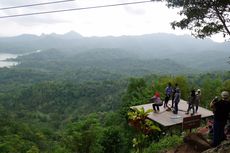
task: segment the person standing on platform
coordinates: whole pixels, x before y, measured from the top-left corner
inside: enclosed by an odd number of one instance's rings
[[[178,105],[180,101],[181,93],[179,88],[177,85],[177,88],[175,90],[175,97],[173,101],[174,103],[174,108],[173,112],[174,114],[178,114]]]
[[[172,89],[172,103],[171,108],[175,107],[174,106],[174,100],[177,86],[178,86],[177,82],[174,87]]]
[[[210,106],[212,108],[214,115],[213,132],[213,139],[212,146],[215,147],[219,145],[225,138],[224,129],[227,122],[228,117],[230,110],[229,92],[227,91],[223,91],[221,94],[221,98],[219,101],[218,97],[216,97],[211,101]]]
[[[199,112],[198,111],[199,106],[201,101],[201,90],[199,89],[198,88],[196,94],[195,107],[195,113]]]
[[[170,99],[172,92],[172,87],[170,82],[169,81],[168,85],[165,90],[165,94],[164,107],[165,109],[167,107],[168,109],[168,102]]]
[[[192,108],[192,112],[191,115],[194,115],[195,113],[194,105],[195,105],[197,99],[196,98],[196,92],[194,88],[192,91],[191,89],[191,93],[188,100],[188,108],[186,114],[189,114],[189,112]]]

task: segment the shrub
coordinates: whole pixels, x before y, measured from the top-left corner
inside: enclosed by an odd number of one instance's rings
[[[152,143],[149,147],[144,150],[144,153],[157,153],[164,152],[164,151],[177,146],[182,143],[183,139],[182,141],[182,137],[175,135],[171,136],[169,136],[162,138],[159,142],[155,143],[157,142]]]

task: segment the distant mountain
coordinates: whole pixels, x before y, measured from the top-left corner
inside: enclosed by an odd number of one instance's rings
[[[75,39],[79,39],[84,38],[78,33],[73,31],[69,31],[71,32],[66,33],[62,35],[63,34],[58,34],[54,33],[46,35],[47,34],[42,34],[40,37],[46,38],[45,37],[51,38],[62,39],[68,39],[66,40]]]
[[[55,34],[37,36],[35,35],[24,35],[13,37],[0,38],[0,52],[15,53],[22,53],[29,52],[37,50],[42,50],[55,49],[63,52],[67,54],[82,56],[80,55],[91,50],[95,50],[98,55],[98,50],[104,50],[109,50],[113,49],[114,50],[125,51],[123,52],[130,56],[135,56],[142,60],[150,60],[160,59],[164,60],[167,59],[173,61],[178,64],[190,68],[205,71],[229,70],[230,66],[227,62],[230,54],[230,42],[220,43],[216,43],[209,39],[199,40],[201,39],[196,39],[188,35],[179,36],[171,34],[163,34],[163,33],[143,35],[139,36],[126,36],[114,37],[110,36],[106,37],[83,37],[79,34],[73,31],[72,31],[63,35]]]
[[[59,49],[68,49],[64,51],[68,51],[79,52],[78,48],[86,50],[97,48],[117,48],[134,52],[140,53],[144,52],[145,57],[150,57],[146,53],[153,55],[157,55],[161,57],[170,53],[174,54],[176,53],[193,51],[191,52],[199,52],[203,50],[207,50],[214,49],[223,50],[230,49],[229,43],[216,43],[209,39],[202,40],[196,39],[188,35],[179,36],[171,34],[165,34],[161,33],[157,34],[152,34],[137,36],[126,36],[114,37],[110,36],[106,37],[83,37],[79,34],[73,31],[67,33],[62,35],[53,33],[48,35],[42,34],[41,36],[31,35],[26,34],[14,37],[0,37],[0,52],[8,52],[15,53],[28,52],[28,49],[36,50],[40,49],[45,50],[53,48]]]

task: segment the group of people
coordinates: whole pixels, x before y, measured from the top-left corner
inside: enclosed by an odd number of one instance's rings
[[[150,99],[150,102],[154,103],[152,104],[154,112],[159,112],[159,106],[165,105],[164,106],[164,108],[169,108],[168,103],[170,99],[172,99],[172,103],[171,108],[173,109],[173,113],[176,114],[178,113],[178,104],[180,100],[181,92],[180,94],[180,89],[177,83],[176,83],[174,87],[172,87],[171,83],[168,83],[168,85],[165,90],[165,97],[164,102],[161,100],[160,95],[157,91],[154,96]]]
[[[213,111],[214,116],[213,129],[213,139],[212,146],[216,146],[220,144],[225,138],[226,140],[225,131],[225,127],[228,121],[230,124],[230,94],[228,91],[224,91],[222,92],[221,93],[221,98],[216,97],[211,101],[210,106],[210,107]],[[175,115],[176,114],[178,113],[178,104],[180,101],[181,94],[179,86],[176,83],[174,87],[172,87],[171,83],[168,83],[167,87],[165,89],[165,96],[164,100],[161,100],[159,92],[154,93],[156,94],[149,100],[154,104],[152,104],[154,112],[158,112],[160,111],[159,106],[163,106],[168,109],[170,108],[168,105],[169,100],[172,99],[171,109]],[[200,89],[194,90],[196,89],[192,89],[189,96],[188,101],[188,107],[186,113],[187,114],[189,114],[192,110],[191,115],[193,115],[198,112],[199,105],[201,100],[201,91]]]
[[[172,83],[171,85],[170,81],[165,89],[165,97],[163,102],[160,98],[160,95],[157,91],[153,97],[152,97],[150,102],[154,103],[153,104],[153,108],[154,112],[159,112],[159,106],[164,106],[164,108],[170,108],[174,114],[178,114],[178,105],[180,101],[181,94],[180,89],[177,83],[176,83],[174,87],[173,88]],[[192,91],[191,89],[191,93],[188,99],[188,108],[186,112],[186,114],[189,114],[190,110],[192,110],[191,116],[198,112],[199,105],[201,100],[201,90],[199,89],[195,90],[194,88]],[[170,99],[172,100],[171,109],[168,105],[168,103]]]
[[[174,114],[177,114],[178,112],[178,105],[180,101],[181,94],[180,89],[177,83],[176,83],[174,87],[173,88],[170,82],[169,82],[167,87],[165,89],[165,95],[164,104],[164,108],[169,108],[168,103],[171,97],[172,102],[171,106],[171,110],[172,109]]]

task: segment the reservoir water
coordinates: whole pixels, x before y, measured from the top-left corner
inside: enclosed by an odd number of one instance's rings
[[[0,54],[0,68],[5,67],[10,67],[14,66],[18,64],[18,62],[10,61],[8,60],[10,59],[14,59],[18,57],[20,55],[15,54],[1,53]]]

